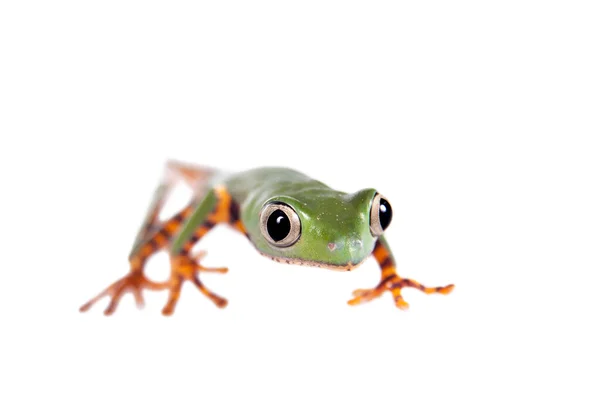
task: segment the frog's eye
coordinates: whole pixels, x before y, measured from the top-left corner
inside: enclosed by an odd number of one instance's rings
[[[260,227],[262,235],[266,238],[269,243],[278,247],[287,247],[292,245],[299,239],[301,231],[301,224],[298,216],[294,209],[284,203],[277,202],[267,203],[263,208],[260,215]]]
[[[384,231],[389,225],[392,219],[392,209],[390,203],[384,197],[377,193],[373,200],[371,208],[370,217],[370,228],[372,235],[376,237],[382,235]]]

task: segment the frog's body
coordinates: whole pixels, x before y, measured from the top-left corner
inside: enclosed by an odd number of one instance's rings
[[[352,270],[372,254],[381,267],[381,281],[374,289],[354,291],[355,297],[348,303],[354,305],[378,297],[387,290],[392,291],[397,307],[404,308],[408,307],[400,292],[403,287],[410,286],[428,293],[449,293],[454,286],[429,288],[409,279],[400,278],[396,273],[394,259],[382,233],[391,220],[391,208],[388,202],[373,189],[367,189],[351,194],[335,191],[324,184],[296,171],[285,168],[260,168],[239,173],[227,174],[211,169],[171,162],[167,166],[166,177],[157,190],[150,208],[130,254],[131,272],[80,308],[84,311],[106,294],[112,299],[105,313],[113,313],[124,292],[132,291],[138,303],[142,305],[141,289],[168,289],[170,294],[168,302],[162,312],[167,315],[172,313],[178,299],[182,283],[186,280],[193,282],[197,288],[219,306],[226,306],[226,300],[206,289],[198,277],[199,272],[226,272],[227,268],[206,268],[198,263],[204,253],[192,254],[192,248],[215,224],[226,223],[246,236],[261,254],[281,262],[317,266],[337,270]],[[177,178],[185,180],[194,190],[193,199],[184,209],[165,221],[159,221],[158,216]],[[164,249],[169,250],[171,258],[171,278],[165,283],[152,282],[145,277],[143,270],[146,261],[153,253]]]

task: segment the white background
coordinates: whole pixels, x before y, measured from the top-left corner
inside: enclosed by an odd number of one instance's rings
[[[598,145],[600,100],[600,14],[594,1],[423,1],[411,2],[301,1],[135,2],[4,1],[0,6],[0,171],[2,181],[0,246],[0,398],[119,399],[123,398],[232,399],[393,398],[560,398],[597,399],[600,395],[599,371],[600,166]],[[234,170],[266,165],[287,165],[301,170],[340,190],[353,191],[373,186],[389,198],[396,212],[388,237],[402,274],[430,285],[456,283],[456,291],[447,297],[403,291],[412,308],[405,312],[395,309],[390,295],[356,308],[345,305],[353,289],[376,285],[379,269],[372,259],[351,274],[278,264],[258,255],[244,237],[222,227],[212,232],[201,246],[209,251],[206,266],[230,266],[229,275],[202,275],[206,285],[231,301],[225,310],[217,309],[191,286],[186,286],[174,317],[160,315],[167,293],[146,293],[147,307],[140,312],[127,296],[113,317],[103,317],[106,300],[84,315],[77,311],[82,303],[127,271],[127,252],[168,157]],[[168,275],[165,255],[154,260],[148,273],[157,280]]]

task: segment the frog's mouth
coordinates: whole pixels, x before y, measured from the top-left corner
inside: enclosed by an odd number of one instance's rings
[[[279,257],[261,252],[259,253],[264,256],[274,261],[281,263],[297,265],[309,266],[327,269],[338,271],[350,271],[355,269],[363,263],[366,259],[366,258],[355,264],[350,263],[344,264],[332,264],[300,259],[295,258]]]

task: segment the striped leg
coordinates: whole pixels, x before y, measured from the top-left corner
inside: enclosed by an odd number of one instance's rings
[[[159,215],[172,189],[179,180],[185,181],[194,191],[194,198],[202,197],[203,186],[214,173],[211,169],[189,165],[170,160],[166,166],[166,170],[160,184],[155,192],[143,223],[136,237],[129,256],[130,272],[125,276],[111,285],[79,309],[83,312],[87,311],[92,305],[105,296],[112,297],[109,305],[105,311],[106,316],[112,314],[115,310],[120,300],[125,293],[132,292],[139,307],[143,305],[142,289],[158,290],[166,288],[168,284],[153,282],[147,279],[143,273],[146,260],[153,254],[167,247],[182,224],[192,213],[197,204],[193,203],[163,223],[159,219]]]
[[[142,289],[158,290],[167,288],[168,283],[157,283],[150,280],[143,274],[143,269],[147,259],[153,254],[167,246],[184,221],[193,211],[195,206],[192,204],[181,211],[165,222],[157,229],[147,235],[147,239],[139,245],[139,249],[130,257],[130,272],[122,278],[118,280],[81,307],[80,311],[84,312],[91,308],[97,301],[106,296],[111,298],[110,302],[104,313],[108,316],[115,311],[118,304],[123,295],[128,292],[132,292],[139,307],[143,306]]]
[[[402,278],[396,274],[395,261],[387,244],[383,238],[377,241],[373,254],[381,269],[381,279],[379,284],[375,287],[371,289],[358,289],[353,292],[354,298],[348,301],[348,304],[355,305],[369,301],[381,296],[386,291],[390,291],[398,308],[403,309],[408,308],[408,303],[402,298],[401,291],[404,287],[410,287],[415,288],[427,294],[437,293],[446,294],[450,293],[454,288],[453,284],[441,287],[427,287],[413,280]]]
[[[206,296],[220,308],[227,306],[227,300],[207,289],[198,277],[198,272],[212,272],[223,273],[227,272],[227,268],[206,268],[199,263],[200,259],[206,253],[202,252],[198,255],[193,255],[192,250],[196,243],[217,224],[231,222],[231,208],[232,201],[230,196],[224,188],[216,187],[195,211],[173,245],[171,257],[171,273],[169,281],[169,298],[162,312],[165,316],[173,313],[180,296],[182,286],[185,281],[190,281]]]
[[[203,196],[205,189],[202,184],[207,182],[214,173],[211,169],[189,165],[174,161],[169,161],[166,165],[165,171],[161,181],[155,192],[143,223],[136,237],[130,253],[130,258],[136,254],[140,250],[140,246],[148,239],[148,235],[160,224],[159,218],[159,214],[163,208],[172,190],[179,181],[185,181],[194,191],[194,198],[198,198]]]
[[[242,222],[240,218],[240,210],[239,205],[234,201],[230,201],[229,218],[229,224],[232,228],[245,235],[249,240],[249,236],[245,227]]]

